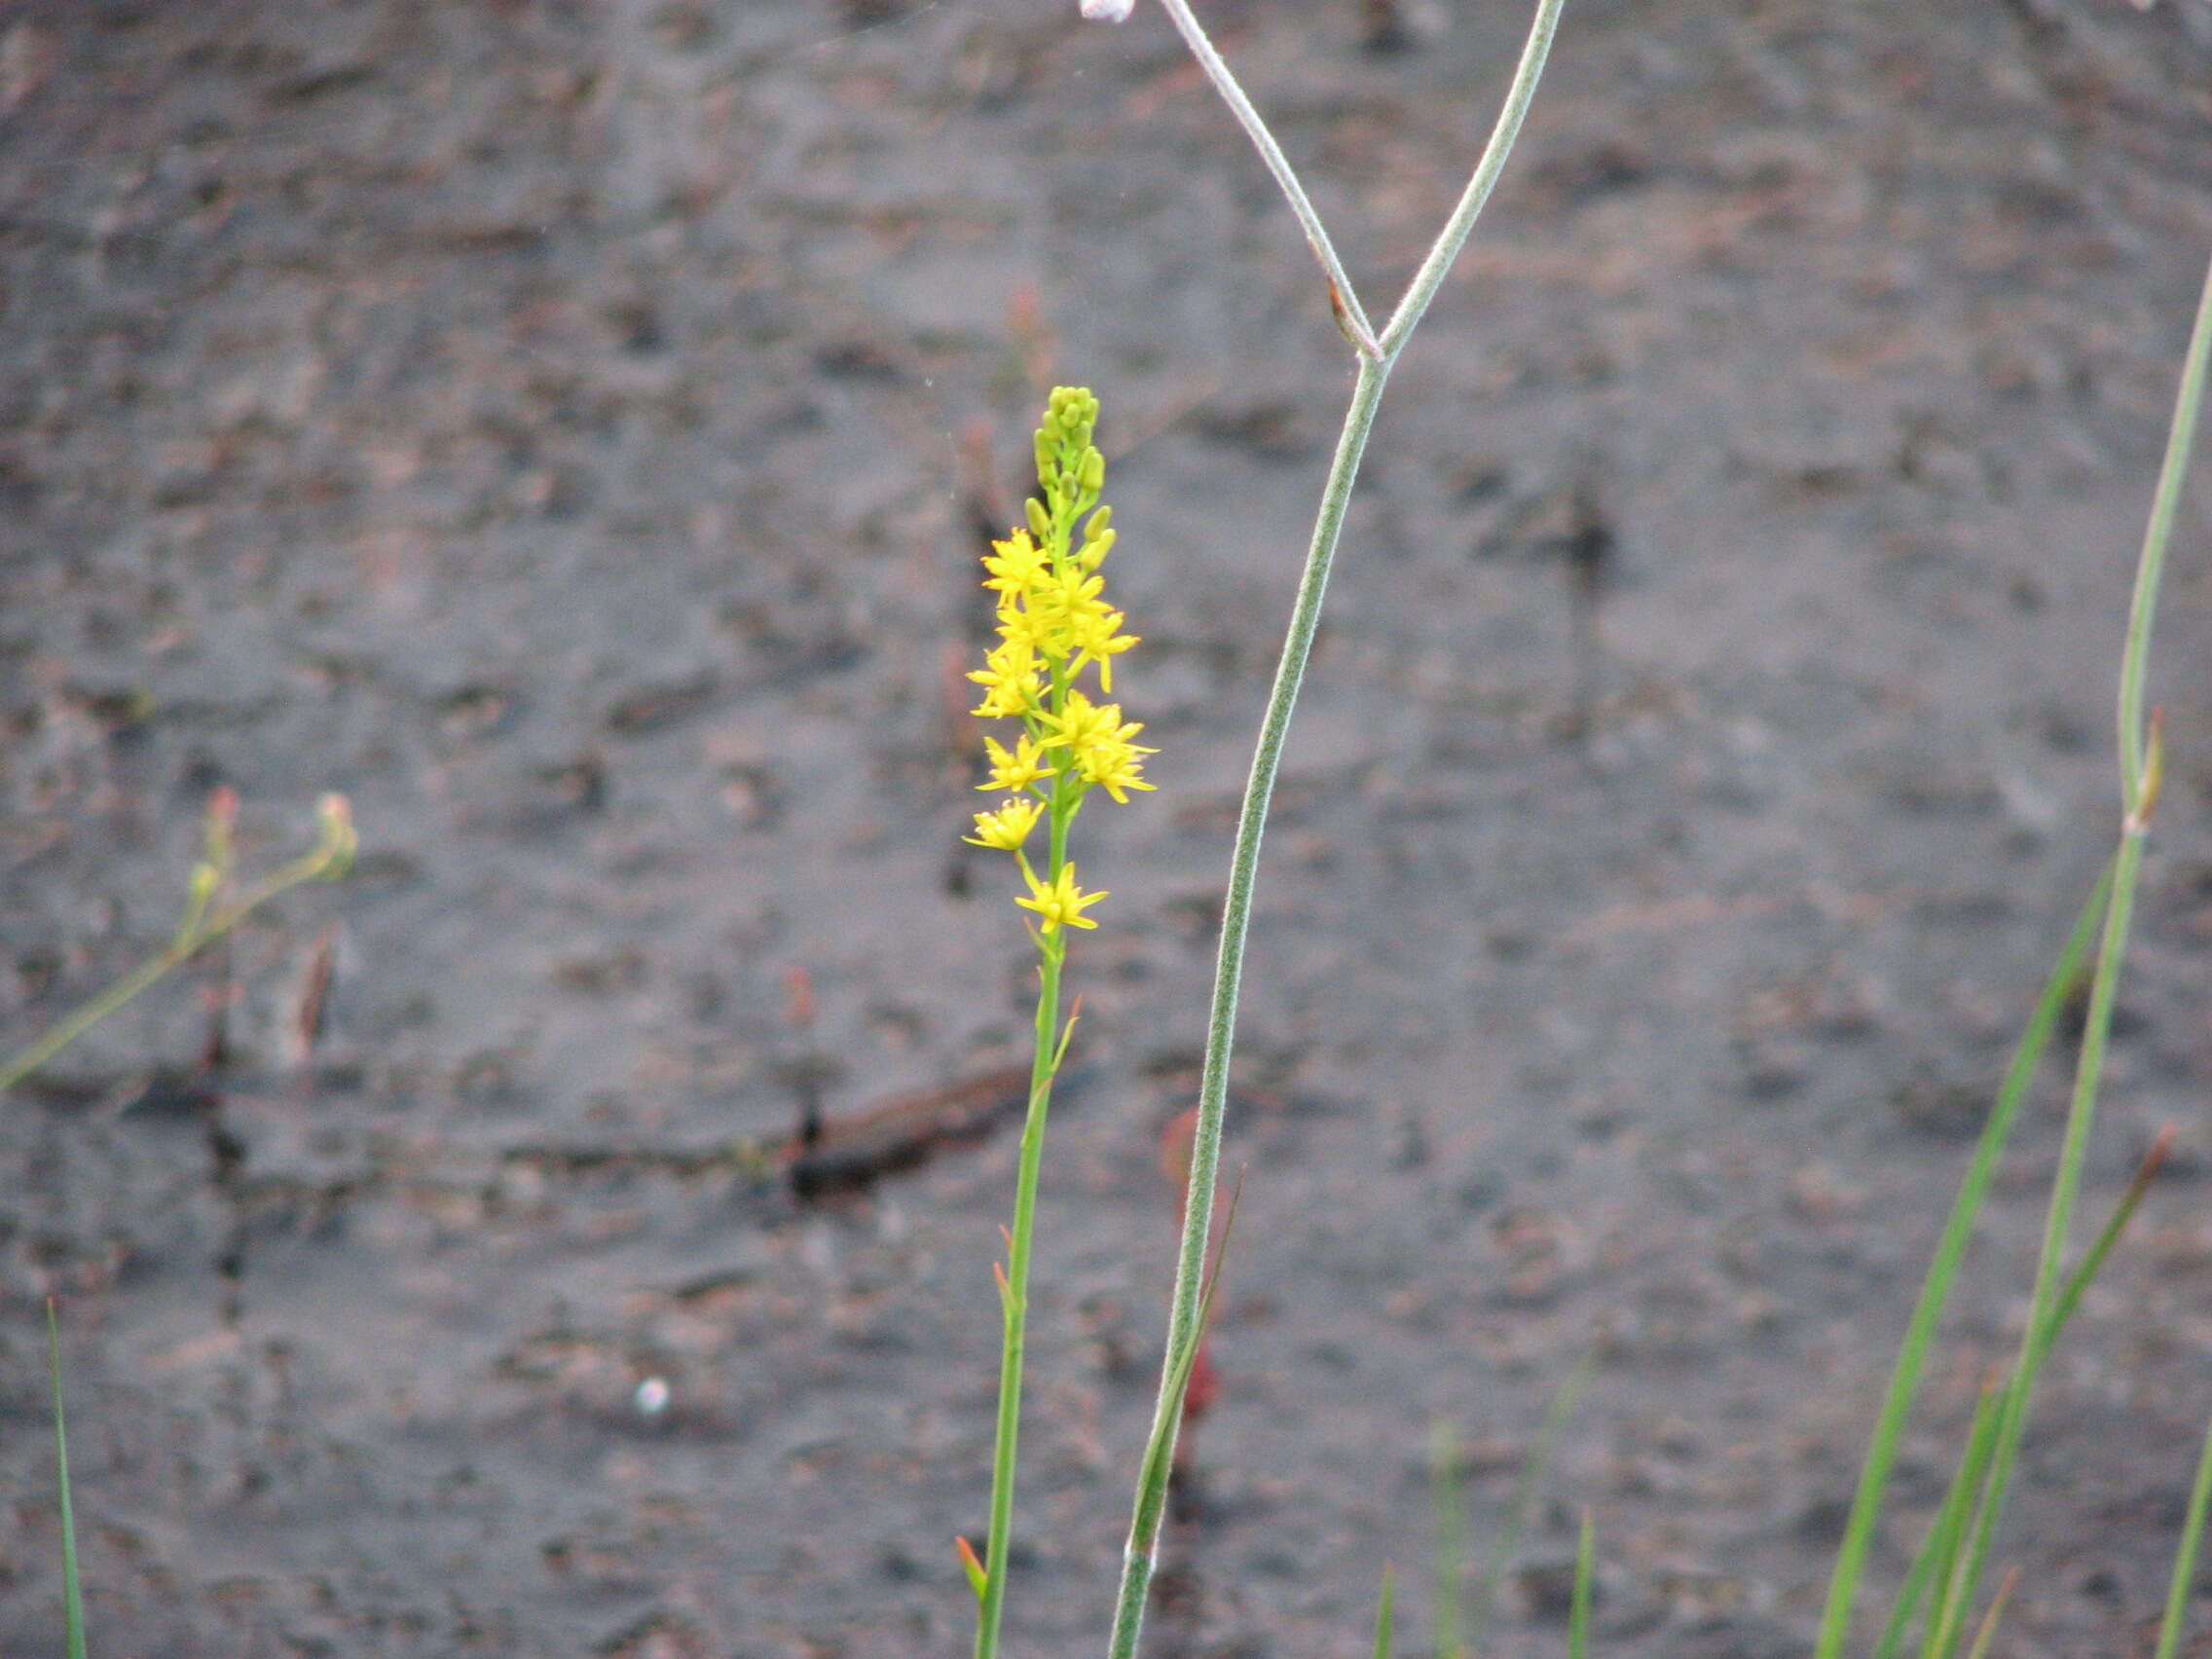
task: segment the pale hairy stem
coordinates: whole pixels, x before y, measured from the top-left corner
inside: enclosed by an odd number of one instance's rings
[[[1341,299],[1358,355],[1356,380],[1328,476],[1248,778],[1232,856],[1161,1389],[1131,1521],[1110,1646],[1111,1659],[1134,1659],[1155,1563],[1191,1350],[1201,1338],[1200,1315],[1241,973],[1262,839],[1282,751],[1309,654],[1350,494],[1389,372],[1467,239],[1519,132],[1556,30],[1563,0],[1538,0],[1536,15],[1500,115],[1467,186],[1381,340],[1373,338],[1319,221],[1265,125],[1215,52],[1184,0],[1161,0],[1208,74],[1273,169]]]
[[[1383,356],[1394,359],[1431,304],[1466,241],[1502,170],[1519,134],[1548,56],[1564,0],[1540,0],[1505,99],[1483,153],[1455,209],[1431,247],[1380,338]]]
[[[1185,0],[1160,0],[1217,92],[1247,134],[1284,195],[1335,294],[1349,338],[1364,357],[1376,357],[1381,350],[1373,328],[1318,213],[1277,141]]]

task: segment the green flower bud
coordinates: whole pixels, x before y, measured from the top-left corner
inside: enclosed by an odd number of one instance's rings
[[[1051,519],[1042,502],[1035,497],[1026,499],[1024,503],[1027,522],[1032,536],[1041,544],[1049,540],[1051,535]]]

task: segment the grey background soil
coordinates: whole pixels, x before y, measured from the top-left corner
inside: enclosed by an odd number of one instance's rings
[[[981,640],[978,521],[1010,522],[1043,388],[1068,379],[1103,396],[1119,595],[1145,643],[1117,685],[1159,748],[1156,793],[1082,825],[1084,876],[1113,893],[1077,956],[1083,1074],[1052,1124],[1011,1628],[1018,1653],[1097,1649],[1161,1329],[1174,1220],[1161,1133],[1191,1100],[1233,806],[1349,367],[1292,223],[1155,9],[1121,29],[1079,24],[1067,0],[18,4],[0,21],[0,1017],[16,1042],[167,938],[210,788],[236,785],[254,868],[305,846],[318,791],[352,796],[364,852],[352,880],[292,895],[236,940],[226,1064],[195,1076],[222,969],[203,963],[105,1027],[0,1112],[0,1648],[58,1652],[57,1554],[40,1307],[59,1293],[95,1651],[111,1655],[907,1655],[962,1649],[970,1612],[951,1539],[982,1529],[1009,1133],[810,1204],[758,1166],[812,1088],[832,1120],[1018,1062],[1028,978],[1006,867],[959,848],[975,752],[957,676]],[[1245,1179],[1205,1418],[1154,1650],[1178,1655],[1352,1655],[1390,1558],[1422,1652],[1429,1423],[1460,1426],[1478,1553],[1552,1391],[1595,1348],[1489,1650],[1559,1653],[1574,1510],[1600,1518],[1602,1652],[1760,1658],[1803,1649],[1881,1376],[2003,1056],[2117,827],[2110,710],[2127,585],[2212,220],[2212,5],[2094,0],[1570,0],[1549,80],[1479,236],[1395,379],[1357,500],[1266,857],[1227,1160]],[[2169,1119],[2177,1154],[2049,1377],[2002,1556],[2025,1569],[2000,1652],[2143,1653],[2212,1384],[2206,970],[2212,936],[2212,492],[2185,511],[2155,672],[2174,749],[2091,1165],[2090,1220]],[[1462,0],[1412,51],[1370,52],[1354,0],[1208,6],[1381,307],[1407,276],[1479,146],[1526,20],[1520,7]],[[1876,1554],[1886,1582],[1918,1533],[1977,1382],[2016,1337],[2061,1102],[2054,1062],[2001,1182]],[[299,1042],[302,990],[323,939],[336,973],[318,1042]]]

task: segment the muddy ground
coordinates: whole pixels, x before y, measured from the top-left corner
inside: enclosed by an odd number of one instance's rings
[[[73,1051],[0,1113],[0,1650],[60,1646],[40,1302],[60,1292],[94,1651],[109,1655],[907,1655],[960,1651],[970,1615],[951,1538],[981,1530],[997,1324],[989,1274],[1014,1153],[1004,1131],[852,1193],[801,1201],[763,1159],[811,1094],[832,1122],[1018,1061],[1026,968],[1005,868],[959,848],[974,749],[956,675],[979,637],[977,522],[1012,515],[1042,388],[1075,379],[1104,397],[1121,599],[1146,643],[1117,683],[1159,746],[1156,794],[1084,822],[1083,872],[1113,895],[1079,955],[1083,1077],[1056,1118],[1043,1221],[1014,1651],[1096,1651],[1161,1333],[1174,1212],[1160,1139],[1192,1096],[1233,803],[1349,368],[1291,220],[1155,9],[1121,29],[1079,24],[1067,0],[216,3],[19,0],[0,19],[0,1018],[24,1037],[167,938],[209,790],[235,785],[254,868],[306,845],[318,791],[351,795],[364,850],[352,880],[294,895]],[[1753,1658],[1802,1651],[1885,1363],[2002,1056],[2117,827],[2109,713],[2127,584],[2212,220],[2212,5],[1947,0],[1933,5],[1570,0],[1550,76],[1484,227],[1390,387],[1284,779],[1254,937],[1229,1164],[1248,1172],[1195,1474],[1153,1650],[1249,1659],[1359,1653],[1383,1560],[1407,1569],[1405,1652],[1424,1651],[1428,1424],[1459,1425],[1479,1551],[1553,1389],[1596,1348],[1488,1650],[1556,1654],[1574,1508],[1600,1520],[1603,1652]],[[2002,1556],[2026,1569],[1999,1652],[2145,1652],[2211,1382],[2212,490],[2183,517],[2156,677],[2174,749],[2090,1170],[2095,1214],[2168,1119],[2178,1152],[2051,1373]],[[1368,51],[1355,0],[1208,7],[1382,307],[1410,271],[1481,141],[1525,20],[1519,8],[1463,0],[1413,51]],[[1989,1216],[1876,1564],[1893,1576],[1929,1508],[1977,1379],[2015,1339],[2060,1108],[2053,1066]],[[302,1028],[319,960],[334,970],[314,1041]],[[200,1067],[227,983],[223,1063]]]

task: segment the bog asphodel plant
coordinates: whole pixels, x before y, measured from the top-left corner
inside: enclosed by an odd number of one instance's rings
[[[1070,931],[1097,926],[1085,911],[1108,895],[1082,889],[1068,847],[1070,828],[1088,795],[1100,790],[1118,803],[1152,786],[1142,778],[1141,723],[1126,721],[1111,696],[1115,660],[1137,643],[1105,596],[1101,569],[1116,540],[1109,508],[1099,505],[1105,460],[1093,442],[1098,401],[1087,388],[1054,388],[1034,443],[1040,492],[1026,502],[1026,522],[984,555],[984,587],[995,596],[999,639],[971,679],[983,688],[976,716],[1017,724],[1010,745],[995,734],[985,738],[990,773],[979,787],[1001,802],[977,814],[971,843],[1013,854],[1025,890],[1014,902],[1035,915],[1029,927],[1039,954],[1039,986],[1030,1089],[1006,1262],[998,1276],[1004,1338],[987,1551],[979,1560],[963,1539],[959,1550],[979,1602],[977,1659],[995,1654],[1003,1610],[1025,1337],[1026,1292],[1037,1188],[1051,1090],[1073,1024],[1060,1022],[1060,985]]]
[[[999,641],[970,679],[984,688],[975,716],[1021,722],[1012,749],[987,735],[990,774],[978,789],[1007,797],[998,809],[977,813],[972,843],[1014,853],[1029,892],[1015,902],[1037,913],[1040,948],[1048,955],[1064,948],[1061,930],[1096,926],[1083,911],[1104,894],[1082,892],[1066,854],[1067,831],[1089,790],[1100,789],[1122,803],[1129,791],[1151,789],[1141,776],[1141,757],[1155,751],[1132,742],[1142,725],[1122,720],[1120,705],[1095,701],[1082,686],[1092,672],[1099,694],[1111,694],[1114,659],[1138,642],[1121,630],[1125,617],[1105,599],[1101,568],[1116,539],[1109,508],[1098,504],[1104,474],[1104,458],[1092,442],[1098,402],[1086,388],[1059,387],[1053,391],[1035,441],[1040,494],[1026,501],[1028,523],[984,555],[985,588],[996,596]],[[1040,821],[1048,830],[1042,877],[1027,846]]]

